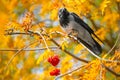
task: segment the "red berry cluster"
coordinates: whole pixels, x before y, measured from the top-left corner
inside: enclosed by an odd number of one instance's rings
[[[58,64],[60,60],[58,55],[53,55],[55,56],[52,56],[48,58],[48,62],[52,64],[54,66],[58,65]],[[60,74],[60,69],[56,69],[58,68],[55,69],[52,71],[50,73],[51,76],[56,76]]]
[[[48,62],[52,64],[54,66],[55,66],[59,63],[60,59],[59,61],[59,56],[57,55],[53,56],[52,56],[48,58]]]
[[[60,74],[60,69],[54,69],[54,70],[50,72],[51,77],[52,76],[56,76]]]

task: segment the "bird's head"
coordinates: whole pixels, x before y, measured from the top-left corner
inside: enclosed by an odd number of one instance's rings
[[[66,8],[60,8],[58,12],[59,18],[67,18],[69,15],[69,13]]]

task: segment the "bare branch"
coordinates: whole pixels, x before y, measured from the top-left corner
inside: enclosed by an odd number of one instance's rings
[[[99,79],[102,80],[103,79],[102,76],[102,66],[100,66],[100,72]]]
[[[44,47],[46,48],[37,48],[27,49],[21,50],[24,51],[37,51],[42,50],[46,50],[48,48]],[[0,49],[0,51],[19,51],[21,49]],[[49,47],[49,49],[52,49],[55,50],[59,48],[56,46],[53,46]]]
[[[107,53],[104,57],[104,58],[108,56],[112,51],[114,49],[118,42],[120,37],[120,33],[119,33],[116,40],[114,45],[113,46]]]
[[[84,67],[86,65],[83,65],[75,69],[65,73],[55,78],[55,80],[59,79],[60,78],[70,74]]]
[[[5,35],[31,35],[29,33],[21,32],[14,32],[10,33],[6,33]]]
[[[67,51],[68,50],[63,50],[62,48],[55,40],[51,39],[50,39],[53,43],[57,45],[59,48],[60,49],[65,52],[69,55],[78,60],[83,62],[88,63],[89,61],[82,59]],[[35,34],[39,36],[41,35],[38,33],[34,33],[36,32],[29,31],[30,33]],[[49,36],[48,35],[48,37],[49,37]]]
[[[117,4],[118,12],[120,15],[120,2],[116,2]]]
[[[44,42],[47,49],[49,50],[49,48],[46,41],[44,37],[40,32],[39,34],[42,38]]]
[[[83,62],[88,63],[90,61],[82,59],[69,52],[67,50],[63,50],[62,48],[55,40],[51,39],[51,41],[55,44],[63,51],[74,58],[78,60]]]
[[[42,20],[34,23],[33,25],[38,25],[39,23],[46,22],[46,21],[53,22],[51,19],[44,19],[46,20]]]
[[[102,65],[103,67],[114,75],[118,77],[120,76],[120,74],[118,74],[106,66],[102,63]]]
[[[31,45],[35,43],[35,41],[31,43],[27,46],[26,46],[19,50],[11,57],[6,66],[5,69],[6,70],[11,62],[12,62],[15,57],[16,56],[23,50],[30,46]],[[37,40],[37,42],[38,42],[38,41]]]

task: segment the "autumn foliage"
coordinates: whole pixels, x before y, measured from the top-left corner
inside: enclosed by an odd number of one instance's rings
[[[61,80],[120,80],[120,0],[0,0],[0,80],[52,80],[56,79]],[[96,35],[103,41],[103,43],[99,42],[102,47],[102,54],[95,56],[89,52],[76,40],[66,34],[62,29],[58,21],[58,10],[63,7],[66,7],[70,12],[74,12],[80,16],[82,20],[83,20],[94,30]]]

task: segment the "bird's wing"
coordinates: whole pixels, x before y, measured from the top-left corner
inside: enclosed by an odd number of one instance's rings
[[[69,34],[70,32],[70,36],[71,35],[77,38],[79,40],[77,41],[81,41],[79,42],[84,45],[87,49],[95,54],[100,54],[101,52],[101,46],[93,39],[91,35],[91,34],[88,32],[89,31],[84,28],[79,24],[75,21],[73,21],[71,20],[66,28],[63,29]],[[72,33],[73,33],[73,34],[72,35]],[[74,33],[75,33],[75,34],[74,35]]]
[[[77,14],[73,13],[70,14],[73,15],[76,22],[80,24],[82,26],[87,30],[89,31],[87,32],[91,33],[89,34],[94,33],[94,31],[81,19],[80,18]]]
[[[77,14],[73,13],[70,14],[73,16],[74,16],[75,21],[88,31],[89,33],[94,35],[97,39],[103,43],[100,38],[97,37],[97,35],[95,35],[94,31],[81,19],[80,18]]]

